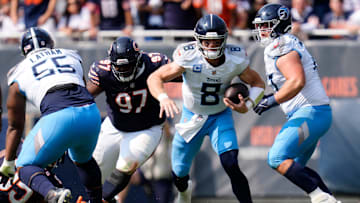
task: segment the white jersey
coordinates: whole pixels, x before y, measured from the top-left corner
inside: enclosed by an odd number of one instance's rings
[[[27,55],[27,57],[8,72],[8,84],[9,86],[15,82],[17,82],[21,93],[23,93],[26,98],[38,108],[40,108],[41,101],[49,89],[57,85],[72,83],[85,86],[83,79],[83,70],[81,62],[81,58],[74,50],[60,49],[56,49],[41,48],[43,49],[36,50]]]
[[[215,67],[208,63],[199,50],[197,49],[196,42],[190,42],[188,43],[180,44],[174,52],[173,57],[175,63],[186,69],[183,75],[182,93],[184,106],[191,111],[197,114],[206,115],[212,115],[221,112],[226,109],[226,107],[223,100],[225,89],[234,77],[239,75],[249,66],[249,59],[243,47],[235,45],[227,45],[224,52],[226,60],[222,65]]]
[[[265,66],[267,78],[268,85],[272,87],[274,91],[278,91],[283,85],[286,80],[285,78],[276,66],[276,62],[277,58],[286,54],[294,50],[297,51],[301,59],[301,62],[303,66],[306,80],[306,83],[304,87],[296,96],[289,100],[281,104],[282,110],[287,114],[292,112],[303,106],[315,106],[320,105],[329,104],[329,99],[325,91],[318,73],[317,65],[314,59],[307,50],[301,41],[293,35],[289,34],[285,34],[277,38],[270,44],[265,48],[264,54]]]

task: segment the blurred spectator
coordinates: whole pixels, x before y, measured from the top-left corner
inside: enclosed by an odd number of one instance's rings
[[[328,13],[330,10],[329,4],[329,0],[315,0],[317,1],[313,1],[313,6],[315,15],[319,17],[320,22],[323,22],[323,19],[326,13]]]
[[[194,8],[192,4],[192,0],[163,0],[164,18],[164,27],[167,29],[186,29],[191,30],[195,27],[197,20],[201,17],[201,13],[197,12]]]
[[[144,28],[145,29],[164,29],[163,12],[164,10],[162,4],[162,0],[138,0],[137,10],[138,14],[139,22]],[[149,40],[160,40],[163,38],[161,37],[147,37],[144,39]]]
[[[79,38],[82,33],[89,30],[91,26],[91,18],[89,9],[85,6],[82,6],[80,0],[67,0],[67,2],[65,10],[61,18],[59,23],[58,28],[60,32],[63,32],[68,36],[75,38]]]
[[[23,14],[21,14],[22,12],[19,14],[19,19],[15,25],[13,22],[10,16],[10,4],[9,0],[1,0],[0,3],[0,33],[8,33],[6,34],[13,33],[21,32],[23,31],[25,27],[23,18]],[[10,43],[18,43],[18,37],[14,38],[7,38],[3,39],[3,42]]]
[[[352,13],[351,11],[344,11],[343,2],[345,1],[341,0],[330,0],[329,5],[331,11],[326,14],[324,18],[323,24],[325,25],[325,28],[334,29],[346,29],[352,31],[356,31],[356,27],[355,30],[353,30],[353,26],[348,23],[349,18]],[[338,39],[343,38],[343,36],[333,36],[333,38]]]
[[[140,24],[144,26],[145,29],[162,29],[163,27],[163,12],[164,10],[162,4],[162,0],[138,0],[138,3],[137,8]]]
[[[350,31],[354,33],[354,40],[355,38],[359,40],[360,38],[360,10],[357,10],[353,12],[350,16],[348,22]]]
[[[254,19],[256,15],[258,10],[263,6],[268,3],[267,2],[266,0],[254,0],[249,11],[248,11],[247,28],[252,30],[255,29],[254,24],[252,24],[252,22]]]
[[[28,28],[37,26],[42,28],[46,30],[51,33],[56,31],[56,20],[54,15],[54,11],[56,6],[56,0],[35,0],[37,1],[29,0],[24,0],[23,4],[24,14],[25,28]],[[19,0],[11,0],[10,16],[14,24],[17,24],[19,19],[19,14],[18,10],[20,5],[19,4]]]
[[[237,1],[235,0],[193,0],[193,4],[195,8],[199,9],[203,9],[208,13],[215,14],[222,18],[226,23],[228,28],[229,33],[231,34],[232,29],[234,28],[236,24],[237,10]]]
[[[320,23],[319,17],[315,15],[314,11],[310,4],[308,0],[292,0],[292,6],[291,10],[292,20],[293,21],[292,26],[292,34],[296,35],[297,36],[302,40],[304,40],[308,39],[307,31],[308,32],[309,32],[319,27]]]
[[[130,0],[98,0],[98,4],[100,9],[100,19],[99,26],[100,30],[122,30],[125,35],[131,35],[131,33],[133,29],[133,19],[131,13],[131,11]]]
[[[274,3],[281,4],[289,8],[291,7],[291,4],[293,0],[268,0],[268,3]]]
[[[98,27],[100,23],[100,7],[98,3],[98,0],[82,0],[82,6],[87,8],[89,10],[90,14],[90,24],[89,35],[90,39],[96,39],[97,34],[98,30]]]
[[[236,18],[236,22],[237,20],[235,27],[239,29],[246,29],[248,28],[247,24],[248,18],[248,13],[251,8],[249,0],[239,0],[237,1]]]
[[[353,11],[360,10],[360,0],[345,0],[343,1],[344,11],[348,12],[346,11]]]

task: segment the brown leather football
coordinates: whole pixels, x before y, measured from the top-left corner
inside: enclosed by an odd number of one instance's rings
[[[241,83],[233,83],[226,88],[225,92],[224,97],[229,98],[232,102],[236,104],[240,103],[240,101],[238,97],[238,94],[241,94],[245,100],[249,96],[249,92],[248,88],[245,84]]]

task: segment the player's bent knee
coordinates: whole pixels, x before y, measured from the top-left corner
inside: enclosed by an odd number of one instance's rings
[[[123,173],[130,175],[132,175],[136,170],[139,166],[139,163],[138,162],[126,161],[128,162],[123,161],[122,164],[116,166],[116,169],[122,172]]]
[[[235,167],[236,169],[238,166],[238,160],[237,158],[238,154],[238,150],[231,150],[226,152],[225,152],[220,155],[221,164],[225,170],[230,170]]]
[[[270,153],[269,152],[268,161],[267,159],[267,164],[273,169],[277,169],[280,164],[285,160],[285,158],[281,158],[278,156],[274,156]]]
[[[27,166],[21,167],[19,170],[19,176],[20,180],[26,184],[26,185],[30,186],[32,182],[32,181],[36,176],[41,175],[45,175],[45,171],[44,169],[37,166],[29,165]]]

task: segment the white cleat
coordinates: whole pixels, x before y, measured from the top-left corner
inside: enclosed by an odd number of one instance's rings
[[[327,193],[324,192],[311,199],[311,202],[314,203],[341,203],[341,201],[336,200],[335,197]]]
[[[192,186],[192,182],[190,179],[188,182],[188,188],[183,192],[179,192],[176,200],[175,203],[191,203]]]

